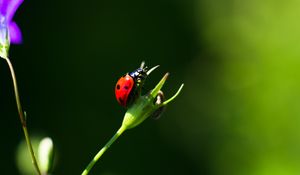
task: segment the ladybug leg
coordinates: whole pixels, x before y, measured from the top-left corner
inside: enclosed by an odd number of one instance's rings
[[[141,94],[144,82],[141,78],[137,78],[136,83],[136,90],[135,94],[136,92],[135,96],[139,96]]]
[[[147,78],[147,74],[144,72],[140,73],[136,78],[136,84],[137,90],[141,92],[141,88],[142,88],[146,78]]]
[[[142,69],[144,69],[145,63],[145,61],[142,61],[140,67]]]

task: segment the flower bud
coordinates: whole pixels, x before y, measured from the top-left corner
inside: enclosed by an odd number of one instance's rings
[[[47,137],[43,139],[40,142],[38,149],[38,158],[41,172],[44,174],[48,174],[51,169],[53,162],[53,154],[54,156],[53,147],[53,142],[51,138]]]
[[[163,95],[161,91],[160,91],[168,77],[169,73],[166,73],[164,77],[161,80],[156,86],[156,87],[147,94],[143,96],[139,96],[133,103],[129,108],[125,114],[122,125],[124,127],[127,129],[130,129],[135,127],[141,123],[150,116],[159,117],[163,111],[163,108],[170,102],[175,99],[182,89],[183,87],[183,83],[175,95],[169,99],[165,101],[162,99]],[[159,98],[164,101],[159,102],[158,103],[158,98]]]

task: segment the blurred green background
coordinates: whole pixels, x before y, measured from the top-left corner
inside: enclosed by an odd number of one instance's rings
[[[23,45],[13,45],[9,53],[16,70],[23,107],[27,111],[29,130],[32,135],[53,137],[57,152],[57,162],[53,174],[62,175],[80,174],[99,148],[103,146],[119,127],[125,110],[118,105],[114,96],[114,85],[121,75],[136,68],[143,59],[150,67],[158,64],[162,66],[150,76],[146,84],[146,89],[151,89],[167,71],[172,73],[163,90],[168,97],[174,94],[181,83],[186,83],[183,91],[174,103],[170,104],[164,116],[158,121],[148,120],[138,127],[125,133],[111,148],[96,165],[91,174],[114,175],[161,175],[165,174],[214,175],[300,175],[300,169],[300,43],[300,0],[281,1],[265,0],[242,1],[234,0],[160,0],[144,1],[133,0],[125,1],[73,0],[31,1],[25,0],[14,18],[22,29],[24,40]],[[0,63],[0,114],[2,119],[0,152],[1,158],[1,174],[20,174],[16,165],[16,150],[23,136],[16,109],[10,75],[6,64],[3,59]]]

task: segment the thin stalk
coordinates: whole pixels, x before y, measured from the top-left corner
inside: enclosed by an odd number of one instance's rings
[[[112,138],[108,141],[104,147],[100,150],[99,151],[94,157],[93,159],[88,165],[82,173],[81,175],[87,175],[93,167],[95,164],[100,158],[104,153],[117,139],[126,129],[126,127],[122,125]]]
[[[23,110],[22,109],[21,103],[20,101],[18,89],[16,77],[13,66],[9,58],[4,58],[6,61],[9,67],[11,74],[13,82],[14,90],[15,94],[15,98],[18,111],[19,116],[22,126],[22,127],[27,145],[28,148],[31,156],[32,162],[36,170],[38,175],[41,175],[41,172],[38,165],[37,160],[34,153],[30,138],[28,133],[26,121]]]

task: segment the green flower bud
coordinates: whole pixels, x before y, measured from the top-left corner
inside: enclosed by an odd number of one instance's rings
[[[51,169],[53,162],[54,153],[53,150],[53,142],[51,138],[47,137],[43,139],[40,142],[38,149],[38,158],[41,172],[44,174],[48,174]]]
[[[143,96],[139,96],[133,103],[129,108],[125,114],[122,125],[123,128],[130,129],[135,127],[141,123],[150,116],[154,114],[154,116],[156,111],[157,111],[166,105],[170,102],[175,99],[182,89],[184,85],[185,84],[182,84],[175,95],[169,99],[160,103],[155,103],[157,102],[157,98],[161,91],[160,91],[168,77],[169,73],[166,73],[164,77],[161,80],[156,86],[156,87],[147,94]]]

